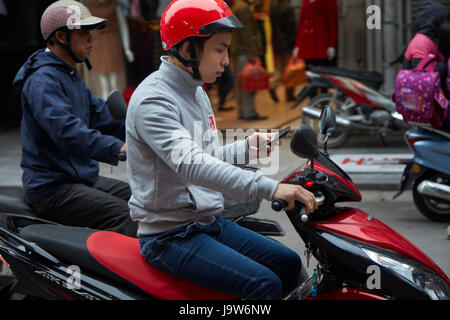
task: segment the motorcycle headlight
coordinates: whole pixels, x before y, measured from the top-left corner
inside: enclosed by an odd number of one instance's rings
[[[401,261],[395,256],[388,255],[365,248],[361,248],[370,259],[379,265],[392,271],[424,292],[433,300],[450,300],[450,287],[440,276],[430,269],[416,261],[406,258]]]

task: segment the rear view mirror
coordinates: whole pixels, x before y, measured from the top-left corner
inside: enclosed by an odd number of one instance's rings
[[[122,95],[119,91],[116,90],[109,93],[106,102],[111,115],[115,120],[123,120],[126,118],[127,106],[125,101]]]
[[[335,114],[333,110],[330,106],[326,106],[324,107],[323,107],[321,112],[319,124],[319,130],[321,134],[330,136],[334,133],[336,122],[336,118]]]
[[[296,128],[292,137],[290,146],[293,153],[302,158],[309,159],[316,158],[319,154],[317,136],[316,132],[309,126],[302,124]]]

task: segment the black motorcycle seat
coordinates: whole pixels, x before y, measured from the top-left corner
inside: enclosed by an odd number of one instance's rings
[[[63,263],[70,265],[75,265],[79,266],[82,272],[98,274],[105,278],[130,286],[137,288],[131,283],[120,277],[113,272],[103,266],[92,257],[87,246],[87,241],[90,236],[99,230],[80,227],[67,226],[56,224],[34,224],[22,228],[19,232],[19,236],[26,240],[35,243],[40,247],[55,257]]]
[[[324,73],[351,78],[362,82],[367,85],[376,89],[380,88],[384,81],[384,77],[381,73],[374,71],[368,71],[364,72],[345,69],[333,67],[320,66],[316,66],[308,65],[308,70],[318,73]]]
[[[149,264],[140,253],[139,240],[112,231],[101,231],[92,229],[49,224],[33,224],[20,229],[19,235],[24,239],[35,243],[62,262],[71,265],[76,265],[80,267],[82,274],[86,273],[97,279],[96,274],[104,279],[109,279],[116,283],[122,284],[141,293],[145,292],[159,299],[177,300],[206,299],[234,299],[234,296],[205,288],[190,282],[177,279],[157,269]]]
[[[9,187],[0,187],[0,212],[5,213],[11,213],[29,215],[35,215],[34,210],[26,203],[24,192],[22,188],[17,186],[11,186],[13,187],[7,186]]]

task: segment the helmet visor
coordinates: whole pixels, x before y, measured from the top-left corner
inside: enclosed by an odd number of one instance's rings
[[[89,30],[102,29],[106,27],[106,19],[101,18],[93,16],[89,16],[74,23],[71,23],[69,20],[66,27],[72,30],[74,29]]]
[[[207,35],[208,34],[212,34],[220,32],[226,31],[237,28],[243,28],[244,26],[241,22],[236,16],[232,15],[229,16],[218,20],[217,20],[211,23],[205,25],[199,28],[199,33]]]
[[[81,30],[93,30],[102,29],[106,27],[107,21],[103,19],[102,21],[90,23],[85,23],[80,25]]]

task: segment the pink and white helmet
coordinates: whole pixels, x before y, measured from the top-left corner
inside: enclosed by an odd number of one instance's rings
[[[44,39],[46,40],[56,31],[60,29],[67,28],[71,30],[79,29],[84,30],[88,29],[90,30],[102,28],[106,25],[106,20],[92,15],[88,8],[78,1],[70,0],[59,0],[50,5],[44,12],[41,18],[41,31]]]

